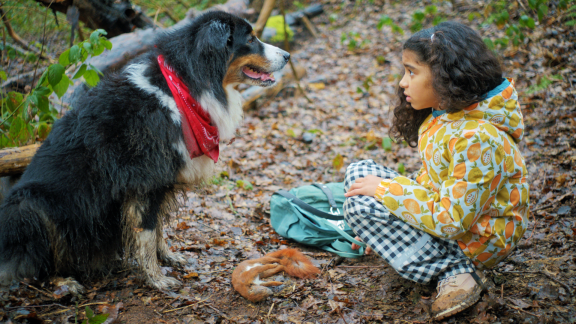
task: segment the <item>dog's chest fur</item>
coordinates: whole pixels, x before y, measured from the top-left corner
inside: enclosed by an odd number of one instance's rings
[[[226,100],[219,100],[211,93],[206,91],[196,98],[204,110],[208,112],[214,125],[217,127],[221,144],[226,143],[232,139],[237,129],[241,122],[243,115],[241,96],[239,92],[235,89],[233,85],[229,85],[225,90],[226,96]],[[174,124],[181,128],[181,114],[171,94],[166,92],[166,88],[162,89],[152,83],[146,71],[149,66],[144,63],[136,63],[128,66],[125,70],[128,80],[138,88],[146,93],[155,97],[159,104],[169,115]],[[179,136],[177,141],[172,143],[172,147],[178,152],[184,165],[180,168],[176,178],[177,184],[190,184],[197,183],[212,176],[215,164],[213,160],[204,155],[191,159],[182,136]],[[227,102],[226,107],[222,102]]]

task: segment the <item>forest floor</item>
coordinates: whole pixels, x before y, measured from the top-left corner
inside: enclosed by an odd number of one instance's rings
[[[285,89],[275,99],[259,101],[257,109],[246,111],[244,122],[233,144],[222,147],[218,173],[211,182],[182,196],[180,210],[166,227],[165,237],[172,249],[185,255],[189,262],[183,269],[163,268],[166,273],[183,281],[183,287],[173,291],[158,291],[150,288],[130,269],[83,283],[88,291],[79,298],[59,291],[50,283],[22,282],[8,288],[0,288],[0,323],[74,323],[86,319],[85,306],[90,307],[96,314],[107,313],[115,323],[421,323],[433,322],[428,312],[435,295],[435,281],[426,286],[405,280],[374,254],[358,259],[342,259],[324,251],[287,241],[275,233],[269,222],[269,200],[275,191],[312,183],[342,181],[346,164],[368,158],[397,170],[416,171],[421,164],[416,150],[402,143],[392,143],[391,151],[384,150],[380,142],[388,135],[395,99],[395,90],[402,73],[400,44],[410,36],[409,28],[414,10],[424,10],[424,5],[416,1],[366,1],[358,2],[323,0],[326,13],[313,19],[320,35],[315,39],[303,28],[298,29],[292,58],[307,68],[307,76],[300,81],[311,103],[292,86]],[[529,171],[531,214],[527,233],[509,258],[485,273],[496,285],[475,306],[443,321],[447,323],[576,323],[576,317],[576,88],[576,31],[564,25],[560,19],[547,19],[530,32],[530,41],[519,49],[500,49],[506,76],[516,79],[527,134],[520,147]],[[242,261],[255,258],[284,247],[299,247],[323,270],[317,279],[299,280],[280,278],[284,282],[271,297],[261,303],[251,303],[234,291],[231,284],[231,272]],[[435,2],[437,16],[470,24],[485,37],[499,38],[505,33],[478,16],[469,22],[469,13],[483,13],[485,6],[476,1],[441,2]],[[404,35],[393,32],[390,26],[377,27],[382,15],[387,15],[406,31]],[[430,26],[433,16],[425,16],[424,27]]]

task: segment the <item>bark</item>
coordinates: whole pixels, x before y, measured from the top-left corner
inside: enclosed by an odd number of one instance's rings
[[[34,155],[41,144],[35,144],[16,148],[9,148],[0,150],[0,177],[16,175],[20,174],[24,171]]]

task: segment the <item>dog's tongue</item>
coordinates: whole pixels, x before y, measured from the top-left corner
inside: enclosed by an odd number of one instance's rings
[[[244,67],[243,70],[244,73],[250,77],[255,79],[259,79],[263,81],[267,81],[270,80],[275,81],[275,80],[271,74],[262,72],[257,72],[253,70],[248,68],[249,67]]]

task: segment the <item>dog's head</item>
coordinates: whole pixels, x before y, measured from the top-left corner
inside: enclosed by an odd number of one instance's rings
[[[242,83],[260,86],[271,86],[276,82],[273,73],[283,68],[288,61],[290,54],[277,47],[263,43],[256,37],[252,27],[245,19],[224,12],[214,11],[205,14],[197,18],[189,25],[173,32],[158,43],[158,48],[166,54],[169,62],[180,73],[184,72],[191,83],[195,83],[201,88],[212,88],[216,82],[221,84],[222,88]],[[208,82],[212,86],[206,86]]]

